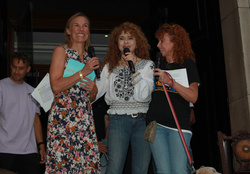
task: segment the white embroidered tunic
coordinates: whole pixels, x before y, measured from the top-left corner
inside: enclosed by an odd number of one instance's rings
[[[100,80],[97,80],[96,83],[98,89],[98,93],[96,97],[96,100],[105,94],[105,100],[108,105],[110,105],[110,109],[106,112],[109,114],[127,114],[146,113],[148,109],[151,98],[151,94],[153,90],[153,82],[154,84],[153,75],[154,63],[150,60],[143,59],[136,63],[135,68],[138,73],[133,79],[132,74],[129,67],[123,67],[117,66],[110,75],[109,71],[108,73],[108,68],[109,64],[105,65],[102,71]]]

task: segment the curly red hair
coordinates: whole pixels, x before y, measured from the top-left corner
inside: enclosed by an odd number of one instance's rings
[[[159,28],[155,34],[156,38],[159,40],[163,39],[164,35],[167,33],[170,37],[171,41],[174,43],[173,50],[173,58],[175,62],[179,64],[183,64],[185,59],[192,59],[195,63],[195,55],[192,49],[190,40],[189,35],[184,28],[177,24],[173,24],[171,25],[167,23],[165,23]]]
[[[110,36],[108,49],[106,54],[104,58],[104,61],[103,66],[108,63],[109,63],[109,72],[111,73],[115,67],[117,67],[119,64],[120,59],[121,61],[121,51],[119,50],[118,43],[118,39],[119,37],[122,33],[124,30],[124,33],[130,33],[132,37],[134,37],[136,41],[136,46],[135,55],[140,58],[143,59],[150,59],[150,53],[149,55],[150,46],[147,39],[142,31],[140,27],[133,23],[129,22],[124,22],[119,26],[115,28],[114,29],[111,33]]]

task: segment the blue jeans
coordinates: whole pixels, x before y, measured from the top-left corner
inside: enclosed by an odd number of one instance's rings
[[[106,174],[122,174],[126,158],[129,145],[130,143],[132,152],[131,169],[132,169],[131,174],[147,174],[151,156],[150,146],[149,148],[149,143],[143,138],[146,127],[145,118],[139,117],[133,118],[129,115],[110,115],[109,120],[108,144],[108,155],[109,159]]]
[[[184,146],[179,133],[178,131],[166,128],[158,124],[157,127],[155,138],[153,143],[150,143],[150,146],[154,160],[157,174],[186,174],[188,173],[187,166],[188,162],[188,157],[185,150]],[[184,138],[188,147],[189,148],[190,148],[190,144],[191,136],[193,136],[189,133],[183,133]]]
[[[191,166],[189,159],[188,161],[187,167],[188,173],[189,174],[191,174],[191,170],[193,173],[193,169],[195,169],[191,167],[193,167],[193,163]],[[190,155],[193,161],[193,153],[191,148],[190,146],[189,151]]]

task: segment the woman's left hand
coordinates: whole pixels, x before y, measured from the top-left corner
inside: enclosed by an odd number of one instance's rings
[[[95,85],[95,82],[94,82],[88,78],[84,77],[82,78],[85,79],[80,81],[80,86],[84,89],[90,92],[94,89]]]
[[[90,100],[91,102],[95,100],[97,92],[98,92],[97,86],[96,86],[95,82],[85,77],[82,78],[86,80],[87,81],[81,80],[80,82],[80,86],[84,89],[88,91],[89,91],[90,95]]]

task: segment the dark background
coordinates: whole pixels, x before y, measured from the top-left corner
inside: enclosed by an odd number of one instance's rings
[[[109,33],[116,26],[125,21],[130,21],[140,25],[148,39],[151,46],[151,56],[153,61],[155,58],[155,54],[158,50],[156,46],[157,42],[154,36],[155,31],[165,22],[180,24],[189,32],[193,48],[196,55],[197,62],[197,66],[201,81],[199,89],[199,98],[195,106],[196,122],[193,126],[193,135],[191,143],[194,157],[194,165],[197,170],[202,165],[207,166],[211,166],[222,172],[219,149],[217,141],[217,131],[221,131],[230,136],[230,120],[228,106],[225,67],[221,28],[219,6],[219,0],[164,0],[164,3],[160,0],[126,0],[128,1],[115,0],[69,1],[63,0],[59,1],[37,0],[30,1],[26,0],[2,0],[0,3],[0,29],[1,33],[0,38],[0,59],[1,63],[0,72],[0,79],[9,76],[9,56],[14,50],[13,44],[14,40],[13,31],[27,31],[20,35],[20,42],[28,42],[32,43],[32,31],[47,32],[63,32],[67,19],[76,12],[80,11],[86,14],[91,20],[91,33]],[[39,78],[30,77],[31,81],[37,83],[49,69],[49,65],[35,65],[41,73]],[[43,113],[42,117],[43,125],[46,133],[46,120],[47,114]],[[30,6],[32,1],[31,12],[24,17],[25,13]],[[32,55],[32,44],[26,48]]]

